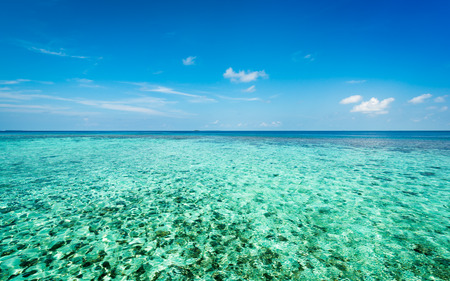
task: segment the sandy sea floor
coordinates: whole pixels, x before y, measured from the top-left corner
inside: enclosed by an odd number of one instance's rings
[[[288,280],[450,280],[450,139],[426,139],[296,137],[193,135],[184,134],[147,136],[119,135],[7,135],[0,135],[0,267],[0,280]]]

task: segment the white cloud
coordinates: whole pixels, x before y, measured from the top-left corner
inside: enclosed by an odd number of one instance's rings
[[[47,81],[39,81],[27,79],[17,79],[15,80],[0,80],[0,85],[12,85],[19,84],[23,82],[35,82],[43,84],[48,84],[46,85],[54,84],[53,82]]]
[[[377,98],[372,97],[369,101],[362,102],[361,104],[357,105],[355,105],[351,111],[352,112],[360,112],[366,114],[387,114],[388,112],[386,109],[389,105],[391,103],[394,101],[394,98],[389,98],[385,99],[380,102]]]
[[[241,91],[245,92],[250,93],[252,92],[255,92],[256,91],[255,86],[256,85],[253,85],[248,88]]]
[[[182,60],[183,64],[186,65],[194,65],[195,63],[196,56],[191,56],[187,57],[188,58]]]
[[[437,97],[433,100],[437,103],[441,103],[445,102],[445,98],[449,96],[448,95],[444,95],[444,96]]]
[[[18,84],[24,82],[29,82],[32,80],[26,79],[18,79],[14,80],[2,80],[0,81],[0,85],[9,85]]]
[[[348,97],[340,101],[340,104],[347,104],[360,102],[363,99],[362,96],[358,95],[355,95]]]
[[[293,62],[310,61],[311,62],[315,60],[315,59],[312,53],[308,53],[304,55],[304,52],[302,51],[298,51],[294,53],[293,53],[291,57]]]
[[[45,54],[55,55],[60,56],[66,56],[68,55],[64,53],[63,54],[62,49],[61,50],[57,52],[55,51],[51,51],[46,49],[34,47],[30,47],[29,49],[31,50]]]
[[[189,97],[193,99],[188,100],[193,103],[214,102],[216,102],[216,100],[205,96],[201,96],[182,92],[173,90],[173,89],[165,87],[159,86],[158,87],[153,89],[149,89],[145,83],[133,83],[133,84],[142,86],[141,91],[146,91],[163,93],[168,94],[179,95]]]
[[[259,77],[264,78],[268,78],[268,76],[263,69],[263,71],[254,71],[252,72],[248,71],[246,72],[241,70],[238,72],[233,71],[233,70],[230,66],[223,75],[224,78],[228,78],[229,79],[233,82],[247,82],[256,81]]]
[[[122,111],[142,113],[151,115],[166,116],[171,116],[171,115],[142,106],[144,104],[158,106],[162,106],[166,104],[165,100],[149,97],[145,97],[133,99],[114,101],[85,100],[81,99],[69,98],[64,98],[56,96],[42,95],[33,94],[29,95],[22,94],[18,93],[14,94],[8,93],[0,93],[0,98],[19,100],[45,99],[62,101],[100,108]],[[37,105],[11,105],[2,107],[15,107],[25,109],[45,109],[48,107]],[[51,108],[54,110],[57,108]]]
[[[428,93],[426,94],[425,94],[415,97],[408,101],[410,103],[417,104],[422,103],[427,99],[432,97],[432,95]]]
[[[147,89],[147,91],[156,92],[179,95],[191,97],[199,97],[199,96],[186,93],[177,91],[174,90],[166,87],[158,86],[157,88],[153,89]]]
[[[439,108],[440,107],[434,106],[430,106],[425,109],[430,110],[436,110],[440,112],[443,112],[449,109],[448,108],[447,106],[443,106]]]
[[[241,97],[236,98],[224,96],[219,96],[221,95],[217,96],[223,99],[231,100],[242,101],[258,101],[263,102],[265,101],[260,98],[256,97],[252,98],[239,98]]]
[[[87,59],[90,58],[86,56],[70,55],[66,53],[65,53],[63,48],[60,48],[58,51],[45,49],[32,46],[28,47],[28,49],[32,51],[44,54],[59,56],[63,57],[67,57],[83,59]]]
[[[141,107],[131,106],[122,104],[108,103],[103,103],[99,105],[99,107],[112,110],[126,111],[131,112],[146,113],[144,114],[157,115],[163,116],[167,115],[163,113],[152,109]]]
[[[37,94],[22,94],[21,91],[17,91],[19,92],[0,93],[0,98],[11,99],[18,100],[22,100],[41,99],[60,100],[61,101],[72,101],[72,99],[68,99],[54,96],[43,95]],[[31,92],[40,92],[39,90],[35,90]],[[26,91],[29,92],[31,91]]]
[[[94,81],[89,79],[83,78],[74,78],[72,79],[68,79],[68,81],[74,81],[79,83],[78,87],[91,88],[104,88],[104,87],[93,83]]]
[[[103,58],[101,57],[90,57],[86,56],[74,55],[71,54],[66,50],[62,48],[53,48],[42,44],[30,42],[23,40],[13,40],[14,44],[15,44],[28,50],[38,53],[49,55],[62,57],[66,57],[82,59],[96,59],[98,60]]]
[[[57,108],[49,106],[35,105],[26,105],[8,104],[0,104],[0,107],[5,108],[14,108],[31,109],[41,109],[45,110],[54,109],[66,109],[64,108]]]
[[[12,90],[10,88],[6,87],[2,87],[1,89],[0,87],[0,91],[7,91]]]
[[[32,113],[36,113],[40,114],[44,113],[55,114],[70,116],[80,116],[95,115],[99,113],[95,112],[86,112],[72,111],[65,107],[57,107],[42,105],[26,105],[6,104],[0,104],[0,110],[9,112]]]
[[[346,83],[351,84],[359,84],[367,82],[367,80],[348,80],[350,81],[346,81]]]
[[[269,123],[262,122],[262,124],[261,122],[259,126],[262,127],[278,127],[282,125],[282,122],[278,121],[273,121]]]
[[[93,80],[82,78],[74,78],[73,80],[80,83],[92,83],[93,81]]]
[[[144,97],[135,98],[124,100],[118,101],[118,103],[138,104],[140,105],[147,104],[152,105],[158,107],[163,106],[167,104],[175,104],[178,102],[168,101],[166,100],[161,98],[157,98],[153,97],[143,96]],[[110,102],[108,103],[112,103],[114,102]]]
[[[305,60],[311,61],[311,62],[315,60],[315,58],[311,55],[313,54],[308,54],[303,57]]]

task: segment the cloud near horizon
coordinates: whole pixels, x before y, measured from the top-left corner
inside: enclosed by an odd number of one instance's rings
[[[360,112],[366,114],[373,114],[377,115],[382,114],[387,114],[388,112],[386,109],[395,99],[391,97],[383,100],[380,102],[377,98],[373,97],[368,101],[362,102],[361,104],[357,105],[355,105],[351,111],[352,112]]]
[[[256,81],[259,77],[268,79],[268,76],[264,70],[260,71],[252,71],[254,72],[240,70],[239,72],[235,72],[232,68],[233,67],[229,67],[223,75],[224,78],[230,79],[231,82],[241,82],[245,83],[249,82]]]
[[[273,121],[269,123],[264,122],[260,123],[260,125],[258,126],[263,127],[279,127],[283,124],[282,123],[281,121]]]
[[[432,96],[432,95],[428,93],[426,94],[425,94],[415,97],[408,101],[410,103],[417,104],[422,103],[427,99],[431,98]]]

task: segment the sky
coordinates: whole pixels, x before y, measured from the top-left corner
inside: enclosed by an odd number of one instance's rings
[[[0,130],[450,130],[450,1],[355,0],[281,1],[164,1],[0,0]]]

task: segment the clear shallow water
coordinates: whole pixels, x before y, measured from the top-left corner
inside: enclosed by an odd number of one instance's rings
[[[450,280],[450,132],[330,132],[326,133],[256,132],[159,132],[45,133],[0,133],[0,280],[91,280],[362,280]]]

